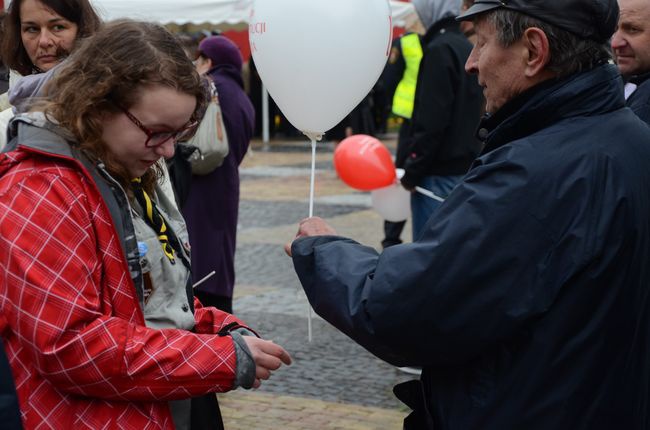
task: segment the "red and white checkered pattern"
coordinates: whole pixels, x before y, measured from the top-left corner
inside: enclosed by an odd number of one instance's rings
[[[147,328],[119,241],[107,207],[88,173],[76,161],[42,155],[21,147],[18,151],[0,155],[0,332],[4,340],[16,382],[25,429],[61,429],[71,426],[76,429],[165,429],[174,427],[165,401],[232,389],[236,360],[232,338],[214,335],[224,325],[238,321],[235,317],[212,308],[203,308],[197,303],[195,333],[175,329],[159,330]]]

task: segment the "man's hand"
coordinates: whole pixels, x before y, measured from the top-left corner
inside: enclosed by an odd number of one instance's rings
[[[299,229],[294,239],[285,245],[285,252],[291,257],[291,246],[294,240],[301,237],[328,235],[337,235],[336,231],[323,220],[318,217],[310,217],[302,220],[299,225]]]
[[[259,388],[261,384],[262,380],[267,380],[271,377],[271,372],[280,368],[282,364],[290,365],[292,361],[290,355],[285,349],[271,341],[265,340],[252,336],[242,336],[251,352],[254,361],[256,365],[256,377],[252,388]]]

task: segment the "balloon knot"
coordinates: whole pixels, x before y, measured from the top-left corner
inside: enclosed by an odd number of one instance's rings
[[[323,133],[319,132],[313,132],[303,131],[304,136],[305,135],[312,140],[317,141],[321,141],[323,136]]]

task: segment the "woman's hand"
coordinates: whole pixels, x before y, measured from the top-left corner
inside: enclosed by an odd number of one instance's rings
[[[266,340],[252,336],[242,336],[247,345],[251,353],[256,366],[256,377],[252,388],[259,388],[261,384],[262,380],[267,380],[271,377],[271,372],[280,368],[282,364],[290,365],[292,360],[289,354],[285,349],[271,341]]]

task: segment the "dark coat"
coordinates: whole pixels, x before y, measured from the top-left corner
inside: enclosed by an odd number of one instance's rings
[[[627,106],[634,111],[637,116],[650,125],[650,72],[642,75],[636,76],[629,81],[637,85],[636,89],[626,101]]]
[[[396,164],[403,165],[406,172],[401,182],[410,187],[418,185],[424,177],[433,176],[464,175],[481,150],[481,143],[474,135],[480,119],[483,102],[482,90],[478,84],[476,75],[465,74],[464,66],[472,48],[470,43],[460,30],[459,23],[452,18],[446,18],[432,25],[422,40],[423,54],[419,68],[414,106],[409,134],[405,139],[400,139]]]
[[[254,129],[254,109],[244,90],[240,70],[229,64],[221,64],[210,70],[209,75],[216,85],[230,147],[229,153],[222,165],[211,173],[203,176],[193,175],[188,198],[183,207],[183,214],[186,220],[190,238],[192,266],[192,278],[196,282],[215,269],[216,274],[201,285],[198,289],[221,297],[231,297],[235,281],[234,260],[239,201],[239,188],[240,184],[238,168],[247,151]]]
[[[423,366],[422,380],[402,389],[401,397],[420,410],[405,422],[407,429],[427,429],[426,420],[437,429],[489,430],[608,429],[645,430],[650,428],[650,202],[650,134],[647,127],[624,105],[622,82],[615,66],[605,65],[560,81],[543,84],[504,107],[498,114],[482,124],[487,149],[428,222],[419,241],[387,248],[382,254],[344,238],[328,236],[298,239],[292,246],[294,265],[311,304],[317,313],[380,358],[397,366]]]
[[[21,418],[12,372],[4,350],[2,339],[0,337],[0,421],[2,429],[9,430],[18,430],[22,429]]]

